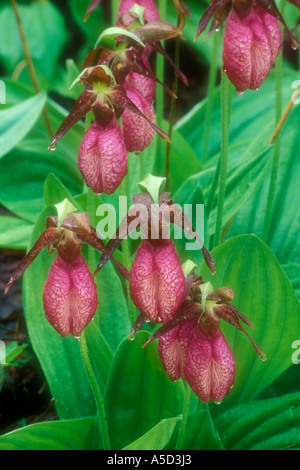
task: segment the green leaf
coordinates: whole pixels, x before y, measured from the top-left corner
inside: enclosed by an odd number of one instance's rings
[[[17,345],[19,344],[15,341],[12,342],[5,346],[5,364],[3,365],[9,365],[16,357],[20,355],[23,350],[28,346],[27,344]]]
[[[298,136],[298,131],[300,124],[300,117],[297,106],[294,106],[281,132],[281,145],[280,158],[274,205],[272,215],[270,235],[267,243],[282,264],[299,263],[300,207],[296,202],[300,197],[299,176],[300,168]],[[264,226],[265,214],[270,181],[270,176],[264,179],[260,187],[247,203],[247,210],[241,210],[237,215],[228,234],[229,237],[242,233],[255,233],[257,236],[262,237]]]
[[[292,264],[282,265],[282,268],[286,274],[290,281],[292,285],[299,300],[300,300],[300,264],[294,263]]]
[[[275,114],[274,110],[275,102],[275,78],[274,71],[273,70],[258,91],[248,90],[241,96],[234,92],[232,102],[231,120],[230,129],[230,145],[253,140],[261,135],[261,142],[266,145],[272,133],[275,126]],[[205,122],[205,118],[207,107],[207,98],[198,103],[178,121],[175,127],[185,138],[201,162],[201,158],[203,145],[203,137]],[[215,94],[214,105],[210,130],[209,149],[209,155],[212,157],[219,153],[221,144],[221,134],[220,87],[218,87]],[[288,103],[292,93],[291,84],[299,78],[296,71],[288,67],[284,67],[283,72],[282,89],[283,103]],[[269,132],[268,136],[263,137],[264,130],[269,128]],[[231,155],[229,155],[229,164],[231,164]],[[210,158],[207,165],[211,166]]]
[[[111,348],[114,351],[122,340],[127,336],[128,336],[131,329],[131,325],[129,317],[127,301],[124,294],[122,284],[119,276],[110,260],[100,271],[95,278],[99,293],[100,311],[99,321],[100,329]]]
[[[77,167],[59,150],[52,152],[48,151],[46,145],[45,141],[36,140],[22,143],[22,148],[16,148],[9,154],[0,160],[0,202],[9,210],[13,213],[31,222],[35,222],[38,216],[44,207],[44,185],[45,181],[50,174],[55,174],[62,182],[72,194],[77,193],[82,189],[82,180]]]
[[[225,286],[232,287],[234,294],[233,305],[254,324],[255,330],[248,331],[250,335],[266,354],[268,360],[262,363],[245,335],[228,324],[221,322],[221,328],[224,332],[236,360],[236,375],[233,388],[223,402],[225,407],[244,402],[256,396],[287,369],[291,364],[291,346],[295,338],[295,332],[299,331],[300,323],[299,304],[291,285],[270,249],[259,239],[254,235],[241,235],[230,239],[212,251],[211,255],[215,262],[216,274],[213,278],[204,263],[199,270],[205,281],[210,281],[216,289]],[[223,403],[217,410],[222,410]]]
[[[121,35],[127,37],[132,41],[134,41],[139,44],[139,45],[144,47],[144,43],[140,40],[138,36],[131,32],[119,27],[110,27],[103,31],[98,38],[94,47],[94,48],[101,47],[107,47],[113,50],[116,44],[115,38]]]
[[[75,196],[74,198],[68,190],[63,184],[54,174],[50,174],[47,178],[45,182],[44,191],[45,205],[48,206],[58,204],[65,199],[69,200],[71,204],[79,210],[84,211],[84,210],[78,202]]]
[[[181,450],[223,450],[224,448],[216,430],[213,422],[210,415],[209,410],[199,410],[189,414],[183,443]]]
[[[1,138],[0,157],[6,154],[20,142],[23,138],[29,132],[36,122],[42,111],[45,105],[46,97],[44,94],[39,94],[9,108],[0,111],[0,130]]]
[[[82,418],[84,419],[47,422],[33,424],[1,436],[0,439],[0,450],[83,450],[89,448],[89,437],[95,423],[94,418]]]
[[[25,220],[19,218],[8,216],[0,216],[0,247],[3,248],[14,249],[19,250],[26,249],[28,245],[29,241],[33,228],[33,224]]]
[[[65,25],[65,18],[52,2],[48,1],[34,2],[29,5],[19,5],[19,11],[28,45],[38,76],[40,84],[44,84],[51,85],[51,80],[55,72],[57,64],[67,38],[67,33]],[[16,67],[24,58],[24,54],[22,44],[19,36],[16,32],[16,21],[11,6],[4,6],[0,12],[0,40],[1,48],[0,52],[1,62],[10,76]],[[22,80],[25,75],[29,82],[29,77],[26,68],[22,74]]]
[[[157,344],[151,343],[142,350],[143,345],[151,335],[144,330],[136,334],[133,342],[126,339],[121,343],[116,352],[113,361],[105,397],[107,415],[113,449],[123,448],[135,441],[164,419],[176,417],[182,412],[184,389],[182,382],[173,383],[164,371],[157,352]]]
[[[264,400],[256,401],[234,407],[216,418],[215,423],[221,438],[226,448],[232,450],[270,450],[291,449],[296,446],[299,447],[300,403],[300,395],[298,391],[297,393],[283,395],[279,397]]]
[[[174,431],[176,425],[180,420],[179,416],[174,418],[164,419],[142,436],[135,441],[124,448],[123,450],[160,450],[164,448],[168,443],[171,438]]]
[[[27,326],[32,346],[44,372],[57,408],[58,413],[61,419],[69,419],[95,415],[95,407],[93,395],[89,385],[81,358],[79,341],[70,335],[63,339],[54,329],[45,318],[42,299],[44,287],[52,261],[55,255],[50,255],[44,249],[23,275],[23,292],[25,316]],[[39,217],[32,235],[30,245],[31,247],[38,237],[45,229],[46,216],[57,215],[54,209],[46,208]]]

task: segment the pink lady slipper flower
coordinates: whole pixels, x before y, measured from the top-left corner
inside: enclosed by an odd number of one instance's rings
[[[194,231],[190,222],[181,210],[169,197],[169,193],[159,192],[160,179],[149,174],[146,179],[137,184],[145,190],[157,188],[157,199],[153,191],[151,196],[146,193],[138,194],[133,196],[133,206],[121,222],[116,233],[106,245],[108,252],[112,254],[128,234],[139,228],[143,238],[133,261],[130,273],[129,286],[131,298],[141,313],[137,321],[139,325],[147,320],[158,322],[165,322],[174,318],[177,314],[179,308],[186,296],[186,283],[182,267],[173,242],[170,238],[169,225],[174,224],[178,225],[192,237],[197,239],[205,259],[212,273],[215,273],[214,264],[210,255],[203,245]],[[101,269],[107,260],[107,254],[103,254],[99,262],[97,270]],[[156,205],[153,200],[158,201]]]
[[[106,125],[100,125],[95,121],[87,131],[81,143],[78,154],[78,166],[87,186],[91,188],[96,193],[112,194],[118,187],[127,173],[127,162],[128,156],[122,132],[117,120],[114,118]]]
[[[87,131],[81,143],[78,154],[78,163],[79,169],[87,185],[96,193],[112,194],[118,187],[127,173],[127,161],[128,157],[126,145],[129,141],[129,150],[141,150],[150,144],[155,130],[163,139],[170,142],[169,138],[155,123],[154,113],[148,101],[134,88],[128,84],[129,93],[122,85],[116,84],[112,75],[108,71],[106,66],[99,65],[94,67],[87,67],[80,76],[80,80],[84,83],[85,88],[75,104],[73,109],[60,126],[49,147],[51,148],[84,116],[91,110],[94,114],[95,120]],[[125,129],[122,134],[118,121],[127,110],[130,116],[125,118]],[[133,123],[143,129],[143,135],[137,135],[136,130],[131,127]]]
[[[229,392],[233,384],[236,370],[234,357],[224,336],[219,327],[221,318],[247,335],[256,351],[262,360],[266,360],[265,355],[239,323],[239,318],[249,326],[253,327],[250,321],[241,314],[229,301],[233,299],[233,292],[229,287],[213,290],[211,283],[203,283],[201,278],[194,278],[189,293],[178,311],[176,318],[162,325],[150,338],[146,344],[158,338],[158,352],[166,371],[172,380],[176,381],[180,378],[184,379],[202,401],[207,402],[211,399],[216,402],[220,402]],[[191,285],[191,280],[187,278],[187,285]]]
[[[233,9],[230,13],[227,19],[223,48],[223,67],[229,78],[239,92],[248,89],[254,90],[259,88],[268,75],[279,53],[282,44],[280,27],[276,19],[257,5],[253,5],[246,14],[240,14]]]
[[[128,97],[136,106],[141,112],[143,116],[147,116],[147,122],[143,117],[131,112],[130,110],[125,110],[122,116],[122,123],[125,145],[128,152],[140,152],[146,148],[151,144],[154,135],[154,131],[149,122],[155,123],[155,117],[153,109],[145,97],[134,87],[127,83],[126,82],[125,89]]]
[[[173,241],[169,240],[159,240],[155,241],[143,240],[138,249],[130,271],[131,280],[129,284],[131,298],[143,316],[150,320],[158,323],[167,321],[171,319],[176,315],[179,308],[185,297],[185,280],[183,272]]]
[[[211,0],[210,4],[200,20],[198,26],[196,38],[205,30],[211,17],[213,18],[209,33],[213,30],[219,28],[221,23],[226,20],[226,26],[223,45],[223,69],[239,93],[247,89],[255,90],[259,88],[268,75],[279,53],[282,43],[282,36],[278,21],[280,21],[287,27],[282,16],[279,11],[274,0]],[[288,29],[291,43],[294,50],[298,46],[292,34]],[[295,5],[299,7],[299,0],[289,0]]]
[[[80,336],[81,332],[93,318],[98,305],[97,287],[94,281],[94,277],[90,272],[85,260],[81,253],[81,242],[88,244],[96,249],[106,253],[105,245],[98,237],[96,231],[89,224],[87,214],[83,213],[69,213],[64,219],[59,229],[57,217],[47,217],[47,229],[40,236],[32,248],[15,269],[6,288],[6,293],[10,287],[26,270],[44,248],[48,247],[56,253],[45,284],[43,296],[43,305],[46,317],[49,322],[60,335],[64,337],[71,334],[75,337]],[[111,258],[122,275],[128,279],[130,276],[126,269],[115,260]]]
[[[92,319],[95,313],[98,303],[97,288],[92,275],[81,253],[81,244],[74,233],[70,232],[65,232],[63,238],[60,242],[57,248],[57,253],[51,267],[45,286],[43,296],[43,304],[46,317],[49,322],[61,336],[67,336],[71,333],[75,337],[80,336],[81,332]]]

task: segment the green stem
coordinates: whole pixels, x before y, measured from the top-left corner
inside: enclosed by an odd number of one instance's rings
[[[182,447],[186,430],[187,421],[188,417],[190,402],[191,398],[192,390],[188,384],[187,386],[184,404],[183,412],[177,439],[176,446],[175,445],[176,450],[178,450],[182,449]]]
[[[202,161],[204,165],[207,161],[208,155],[208,147],[210,134],[211,122],[213,107],[216,81],[217,67],[218,48],[219,42],[219,37],[216,31],[213,35],[212,54],[209,75],[208,87],[207,98],[207,109],[205,118],[203,138]]]
[[[162,123],[164,115],[164,89],[159,83],[156,87],[156,124],[160,127],[162,127]],[[164,82],[164,59],[162,55],[157,53],[156,58],[156,75],[158,79],[162,82]],[[167,4],[167,0],[159,0],[158,7],[160,14],[161,19],[163,20],[166,18]],[[163,48],[165,43],[162,43]]]
[[[41,91],[38,80],[36,72],[32,58],[29,48],[25,33],[22,23],[18,7],[16,0],[11,0],[11,4],[14,14],[16,22],[24,53],[25,58],[27,65],[30,78],[35,91],[38,95]],[[42,113],[47,131],[51,139],[53,138],[54,134],[50,118],[45,107]]]
[[[176,103],[176,98],[172,97],[171,102],[169,116],[169,126],[168,135],[171,141],[174,123],[175,119]],[[166,191],[170,190],[169,189],[170,158],[171,150],[171,143],[167,143],[166,148],[165,171],[165,175],[167,179],[166,184]],[[175,58],[174,63],[178,69],[180,65],[180,37],[177,37],[175,41]],[[179,82],[178,76],[176,72],[174,72],[173,91],[177,96],[178,92],[178,80]],[[177,25],[179,25],[180,21],[179,15],[177,21]]]
[[[80,346],[81,354],[83,362],[95,400],[97,408],[100,427],[103,445],[103,450],[110,450],[110,442],[107,421],[104,404],[103,398],[93,371],[91,363],[89,357],[85,330],[83,330],[80,337]]]
[[[128,236],[122,240],[122,245],[123,263],[127,270],[130,271],[131,267],[131,260],[130,253],[129,249]],[[128,283],[126,283],[126,287],[129,307],[129,312],[131,325],[133,325],[136,319],[136,308],[131,298]],[[124,179],[121,184],[119,188],[119,195],[122,196],[126,196],[126,179]]]
[[[279,132],[274,143],[274,147],[273,156],[271,177],[267,201],[267,204],[265,217],[263,233],[263,240],[268,244],[269,238],[271,225],[272,213],[273,209],[277,183],[279,167],[281,146],[281,136]],[[276,86],[275,101],[275,119],[277,124],[280,121],[282,113],[282,50],[281,50],[277,59],[275,67],[276,81],[275,88]]]
[[[220,166],[219,188],[217,208],[216,224],[214,240],[214,246],[219,245],[221,241],[223,218],[225,196],[227,175],[227,168],[229,144],[229,117],[230,95],[230,83],[226,74],[222,71],[221,84],[221,135],[221,143]]]
[[[111,0],[111,19],[112,25],[115,25],[117,17],[117,13],[119,8],[120,2],[120,0]]]

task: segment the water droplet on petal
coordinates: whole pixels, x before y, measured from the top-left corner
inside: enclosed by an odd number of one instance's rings
[[[243,95],[244,93],[245,92],[241,90],[237,90],[237,94],[239,95]]]
[[[222,402],[222,400],[217,401],[213,402],[217,405],[220,405]]]
[[[74,338],[79,341],[80,341],[80,336],[74,336]]]
[[[147,318],[145,321],[146,323],[150,323],[150,319]]]
[[[55,151],[56,149],[56,145],[53,145],[50,149],[51,151]]]

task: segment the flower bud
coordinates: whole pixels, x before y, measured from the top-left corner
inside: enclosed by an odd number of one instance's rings
[[[229,391],[233,383],[235,372],[235,360],[224,336],[219,328],[209,335],[200,330],[197,317],[180,325],[171,330],[159,338],[158,351],[165,369],[172,380],[177,380],[181,377],[188,382],[192,389],[202,401],[207,402],[212,399],[216,402],[220,402]]]
[[[151,321],[160,322],[165,322],[175,317],[178,310],[185,297],[185,280],[181,265],[175,249],[174,244],[170,239],[153,241],[143,240],[137,251],[130,273],[132,279],[129,284],[131,297],[134,303],[143,315]]]
[[[237,13],[233,8],[227,19],[226,29],[224,37],[223,52],[223,56],[224,70],[238,91],[243,91],[247,89],[255,90],[259,88],[268,75],[281,48],[281,31],[276,18],[258,6],[254,4],[250,9],[243,13]]]
[[[151,144],[154,134],[154,130],[148,122],[143,117],[136,114],[131,111],[126,109],[123,114],[122,117],[123,132],[125,145],[128,152],[139,152],[143,150]],[[128,83],[126,83],[125,88],[128,97],[143,114],[155,125],[155,117],[154,112],[150,104],[144,96],[135,88]]]
[[[44,311],[47,319],[57,332],[63,336],[68,336],[70,333],[77,338],[94,316],[98,303],[97,288],[92,275],[83,257],[80,252],[80,243],[75,241],[75,237],[70,231],[66,238],[66,244],[58,248],[58,251],[52,265],[46,281],[43,296]]]
[[[95,120],[86,133],[82,141],[79,149],[78,160],[79,169],[87,185],[96,193],[112,194],[118,187],[127,173],[127,161],[128,157],[121,129],[115,117],[108,125],[100,126]]]

